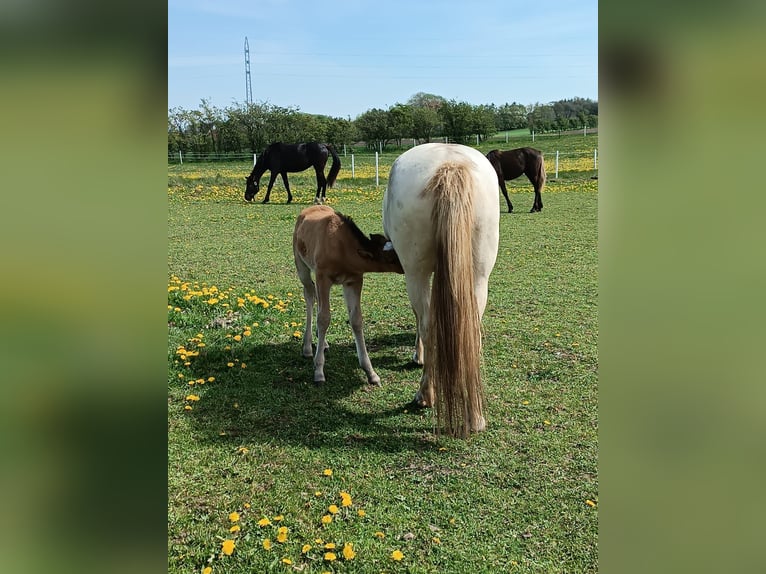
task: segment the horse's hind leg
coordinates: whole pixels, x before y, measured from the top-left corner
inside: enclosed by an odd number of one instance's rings
[[[380,385],[380,376],[373,370],[366,346],[363,330],[363,321],[360,303],[363,279],[358,281],[350,284],[344,284],[343,289],[344,299],[348,309],[350,322],[354,336],[357,354],[360,366],[366,373],[369,384]]]
[[[405,275],[406,285],[409,298],[416,317],[417,327],[416,352],[413,358],[417,363],[418,353],[421,364],[430,359],[424,355],[422,342],[428,338],[429,309],[430,305],[430,273],[416,275]],[[421,379],[419,388],[413,400],[419,407],[429,407],[435,404],[435,393],[434,382],[428,378],[424,369]]]
[[[502,192],[507,203],[508,211],[508,213],[512,213],[513,209],[512,203],[511,202],[509,198],[505,183],[502,179],[499,182],[501,189]]]
[[[537,176],[533,172],[532,176],[528,175],[527,176],[530,181],[533,185],[535,195],[533,205],[529,213],[540,212],[543,206],[541,196],[541,190],[544,183],[538,180]]]
[[[324,166],[320,167],[315,167],[316,176],[317,182],[317,189],[314,204],[323,204],[325,199],[327,183],[327,181],[324,175]]]

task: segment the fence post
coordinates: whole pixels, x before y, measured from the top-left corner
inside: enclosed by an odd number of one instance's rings
[[[532,142],[536,141],[535,140],[535,133],[536,132],[532,131]]]
[[[507,144],[509,140],[508,131],[506,131],[505,136],[505,143]]]
[[[559,152],[557,149],[556,153],[555,168],[555,179],[558,179],[559,165]]]
[[[479,143],[479,134],[476,134],[476,144],[478,147]]]
[[[376,151],[375,155],[375,159],[376,179],[376,187],[380,186],[379,185],[379,156],[377,151]]]
[[[180,164],[183,165],[183,161],[182,154],[181,150],[179,150],[179,156]]]
[[[346,145],[344,142],[344,157],[346,157],[347,156]]]
[[[594,150],[594,170],[597,169],[598,156],[598,152],[597,148],[595,149]]]
[[[351,170],[352,180],[355,179],[355,168],[354,159],[354,155],[352,152],[351,157]]]
[[[587,134],[587,125],[584,125],[584,134],[584,138]]]
[[[253,155],[253,166],[255,166],[257,162],[257,158],[255,152]]]

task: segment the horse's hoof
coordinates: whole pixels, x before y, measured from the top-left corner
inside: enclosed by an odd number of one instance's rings
[[[379,387],[382,386],[380,377],[376,374],[372,375],[374,376],[368,377],[368,384]]]
[[[264,199],[262,202],[262,204],[270,203],[269,202],[269,200],[268,199]]]

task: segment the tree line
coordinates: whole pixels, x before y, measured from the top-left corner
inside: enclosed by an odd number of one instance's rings
[[[219,109],[203,99],[198,109],[171,108],[168,113],[168,154],[187,153],[224,155],[228,154],[259,153],[269,144],[276,141],[290,143],[306,141],[328,142],[340,147],[363,141],[372,149],[384,149],[390,145],[402,146],[405,139],[414,139],[421,143],[445,137],[454,142],[467,143],[477,136],[482,140],[502,131],[526,128],[531,132],[542,133],[596,127],[598,123],[598,103],[586,98],[565,99],[545,104],[524,105],[517,103],[474,105],[420,92],[414,95],[404,104],[398,103],[385,110],[374,108],[362,113],[355,120],[304,113],[295,108],[277,106],[268,103],[238,104]]]

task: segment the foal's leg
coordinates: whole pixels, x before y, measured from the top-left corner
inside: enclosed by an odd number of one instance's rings
[[[270,198],[270,194],[276,178],[278,173],[273,171],[271,172],[266,194],[262,202],[264,204],[269,202]]]
[[[312,280],[310,268],[300,259],[296,257],[296,267],[299,278],[303,286],[304,297],[306,304],[306,319],[302,349],[302,356],[310,359],[313,355],[312,343],[313,329],[312,324],[316,294],[316,286]]]
[[[500,187],[503,194],[507,203],[508,211],[508,213],[512,213],[513,209],[513,207],[508,194],[504,180],[499,180]]]
[[[373,368],[367,350],[363,330],[363,321],[360,304],[361,293],[363,282],[363,278],[358,279],[360,280],[343,285],[343,293],[349,313],[349,318],[355,341],[356,349],[360,367],[365,371],[369,384],[380,385],[380,378]]]
[[[321,383],[325,381],[324,367],[325,361],[325,351],[328,346],[326,340],[326,335],[330,321],[330,291],[332,284],[331,280],[324,276],[317,275],[316,279],[318,303],[317,322],[317,343],[316,352],[314,358],[314,383]]]
[[[419,352],[421,362],[424,363],[429,358],[424,356],[423,349],[423,340],[427,340],[430,302],[430,280],[431,272],[417,275],[405,275],[406,285],[409,298],[415,313],[417,325],[416,356],[412,358],[417,362],[417,356]],[[434,382],[428,378],[424,368],[419,388],[413,400],[418,406],[425,407],[433,406],[435,402],[435,393]]]
[[[281,176],[288,195],[287,204],[291,203],[293,199],[290,189],[287,174],[287,172],[281,172]]]

